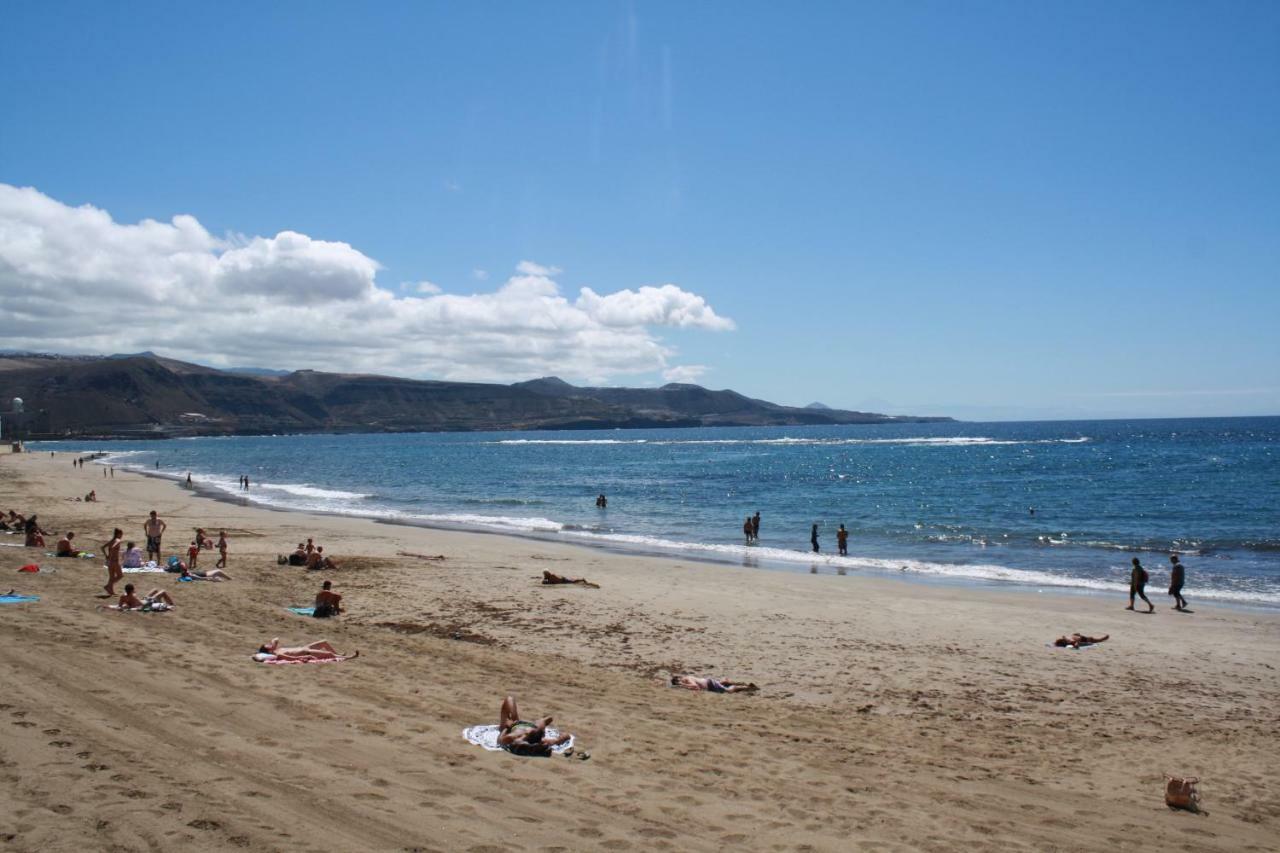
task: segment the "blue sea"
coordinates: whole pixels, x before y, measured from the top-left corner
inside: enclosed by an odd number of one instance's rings
[[[43,442],[38,449],[110,453],[99,461],[183,480],[188,471],[199,486],[269,506],[364,516],[402,523],[502,532],[624,550],[803,572],[884,575],[1122,593],[1127,589],[1130,557],[1141,557],[1157,594],[1168,581],[1168,553],[1179,552],[1188,568],[1187,599],[1280,607],[1280,418],[1257,418],[598,431],[240,437],[118,442]],[[742,520],[758,510],[763,518],[758,544],[745,545]],[[838,524],[850,530],[849,557],[835,556]],[[811,524],[818,523],[821,553],[810,553]],[[242,473],[251,477],[247,494],[237,484]],[[594,505],[600,492],[608,497],[607,509]]]

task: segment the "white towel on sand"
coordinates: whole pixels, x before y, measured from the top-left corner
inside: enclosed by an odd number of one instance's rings
[[[467,741],[491,751],[500,751],[504,748],[498,745],[499,726],[495,724],[471,726],[463,730],[463,736]],[[552,748],[552,752],[559,754],[565,752],[573,746],[573,736],[571,735],[568,741]],[[550,739],[554,739],[560,735],[554,728],[547,728],[545,736]]]
[[[131,568],[127,567],[122,569],[123,573],[165,573],[165,568],[153,561],[149,561],[141,566]]]

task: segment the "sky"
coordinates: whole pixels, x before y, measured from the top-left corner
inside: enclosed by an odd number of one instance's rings
[[[491,3],[54,2],[0,4],[0,348],[72,353],[151,352],[211,365],[372,372],[423,378],[511,382],[551,374],[576,383],[645,386],[687,381],[774,401],[975,420],[1280,414],[1280,5],[1272,2]]]

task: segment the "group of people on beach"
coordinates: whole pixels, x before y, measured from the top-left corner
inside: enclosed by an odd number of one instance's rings
[[[1154,606],[1145,594],[1145,588],[1149,580],[1149,574],[1141,564],[1139,558],[1133,557],[1127,610],[1135,610],[1135,596],[1147,604],[1149,613],[1155,612]],[[1187,603],[1181,593],[1185,583],[1185,568],[1176,553],[1169,557],[1171,565],[1170,586],[1167,593],[1175,600],[1174,611],[1188,612]]]
[[[315,544],[313,538],[307,538],[305,543],[298,543],[297,547],[286,557],[282,555],[278,560],[278,564],[304,567],[308,570],[322,570],[339,568],[338,563],[324,554],[324,548]]]

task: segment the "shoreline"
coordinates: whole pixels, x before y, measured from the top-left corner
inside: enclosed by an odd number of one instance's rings
[[[179,606],[167,614],[114,614],[96,610],[103,574],[99,561],[66,561],[55,573],[14,574],[32,551],[0,547],[0,572],[40,601],[0,610],[0,674],[8,688],[0,710],[0,789],[11,804],[0,823],[15,849],[371,849],[491,850],[612,849],[820,851],[879,846],[888,850],[1139,849],[1268,850],[1280,830],[1280,761],[1274,749],[1280,720],[1280,616],[1193,603],[1194,614],[1123,612],[1121,601],[1010,588],[950,588],[875,577],[733,569],[733,578],[690,560],[621,555],[568,543],[422,528],[221,501],[119,468],[114,478],[68,468],[65,454],[0,457],[0,505],[38,511],[47,530],[74,529],[89,548],[119,525],[136,538],[151,507],[169,522],[165,554],[179,549],[191,527],[228,530],[230,583],[180,583],[170,574],[125,577],[170,591]],[[589,761],[522,759],[473,747],[460,737],[463,727],[492,721],[506,693],[528,714],[551,714],[593,755]],[[249,660],[251,651],[273,635],[292,643],[325,638],[360,659],[329,667],[264,667]],[[1162,803],[1162,771],[1201,776],[1209,819],[1168,811]],[[695,694],[662,685],[674,671],[754,681],[761,692],[745,696]],[[341,564],[337,571],[312,573],[276,565],[275,554],[311,535]],[[321,579],[331,579],[349,611],[337,620],[313,620],[284,610],[310,601]],[[1070,631],[1111,635],[1109,642],[1078,652],[1045,647]],[[542,569],[594,580],[600,589],[539,585]],[[67,499],[96,488],[97,504]]]
[[[853,554],[846,563],[828,551],[815,561],[799,548],[794,551],[801,556],[789,560],[765,555],[754,557],[751,546],[742,546],[743,553],[713,550],[728,546],[672,542],[671,547],[622,542],[559,531],[523,531],[516,529],[487,529],[482,525],[455,524],[420,518],[396,517],[289,506],[253,500],[194,479],[191,487],[192,493],[218,502],[285,513],[300,513],[325,517],[366,520],[374,523],[472,535],[506,537],[523,541],[552,543],[622,556],[671,561],[690,561],[703,564],[793,574],[812,574],[872,578],[894,582],[944,588],[1006,590],[1032,595],[1055,594],[1115,599],[1127,596],[1127,588],[1118,582],[1105,589],[1088,585],[1080,579],[1070,582],[991,578],[966,575],[935,574],[905,565],[895,569],[885,564],[899,561]],[[1191,590],[1197,601],[1248,612],[1280,613],[1280,603],[1220,598],[1215,590]],[[121,470],[186,489],[182,475],[171,476],[142,467],[120,466]],[[1009,571],[1030,573],[1037,570],[992,567]],[[1133,553],[1167,553],[1159,550],[1142,550]],[[972,566],[972,562],[956,562],[949,565]],[[94,465],[109,465],[95,458]],[[909,562],[914,558],[900,558]]]

